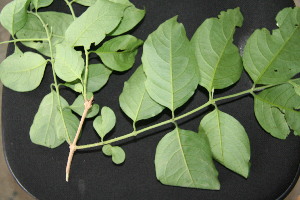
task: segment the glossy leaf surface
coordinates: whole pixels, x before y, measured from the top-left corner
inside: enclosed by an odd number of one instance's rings
[[[159,143],[156,150],[155,160],[156,178],[162,183],[168,185],[185,187],[207,189],[217,190],[221,187],[217,177],[218,173],[214,166],[208,140],[205,134],[198,134],[191,131],[176,128],[176,129],[164,136]]]
[[[194,93],[199,81],[198,72],[196,68],[195,62],[192,58],[191,46],[184,29],[183,25],[177,22],[177,17],[174,17],[163,23],[157,30],[150,34],[144,44],[143,51],[142,61],[145,73],[147,77],[146,83],[146,88],[150,96],[157,102],[162,105],[167,107],[172,111],[184,104]]]
[[[228,168],[237,173],[247,178],[249,173],[250,165],[250,143],[246,132],[243,126],[233,117],[217,109],[206,115],[200,122],[199,131],[200,134],[206,134],[208,138],[213,156],[216,160]]]
[[[243,17],[239,9],[239,8],[227,10],[225,13],[223,10],[217,18],[212,18],[205,20],[203,24],[198,28],[191,40],[200,73],[200,80],[199,84],[204,87],[209,91],[216,89],[222,89],[229,86],[238,81],[241,75],[243,67],[238,48],[233,43],[233,37],[236,27],[241,27],[243,22]]]

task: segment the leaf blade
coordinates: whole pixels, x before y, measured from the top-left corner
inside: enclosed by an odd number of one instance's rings
[[[218,174],[214,166],[210,149],[206,136],[203,134],[197,134],[191,131],[176,128],[175,130],[165,135],[159,143],[157,147],[155,158],[155,166],[157,179],[164,184],[169,185],[196,188],[217,190],[220,188],[220,184],[217,178]]]
[[[93,125],[94,128],[98,134],[101,138],[103,140],[106,134],[110,132],[114,127],[116,122],[116,117],[113,111],[108,107],[104,106],[101,110],[101,116],[99,116],[94,120]]]

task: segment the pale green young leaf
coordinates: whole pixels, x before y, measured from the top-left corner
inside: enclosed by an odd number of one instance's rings
[[[281,11],[276,19],[278,20],[279,29],[273,30],[272,34],[266,29],[256,30],[250,37],[247,42],[244,50],[243,61],[246,70],[255,84],[274,84],[283,82],[288,80],[295,75],[300,72],[300,58],[299,54],[300,48],[300,8],[294,7],[296,8],[287,8]]]
[[[23,53],[15,53],[6,58],[0,65],[0,74],[1,82],[7,87],[13,90],[20,92],[24,92],[33,90],[39,86],[44,75],[44,73],[47,62],[41,55],[35,53],[29,52]]]
[[[147,119],[157,115],[165,108],[157,103],[151,98],[146,90],[145,85],[146,77],[143,70],[143,68],[141,65],[134,73],[129,80],[124,83],[124,87],[122,92],[119,98],[120,107],[126,114],[129,117],[135,122],[143,119]]]
[[[63,44],[59,44],[57,45],[56,46],[56,54],[55,58],[54,69],[58,77],[67,82],[69,82],[73,81],[77,79],[81,79],[81,75],[83,71],[84,67],[84,61],[82,57],[81,56],[81,52],[77,51],[71,47]]]
[[[124,150],[121,147],[117,146],[113,146],[112,148],[111,146],[112,157],[112,161],[116,164],[120,164],[124,162],[126,157]]]
[[[84,103],[85,102],[84,99],[83,95],[79,95],[75,100],[71,106],[70,107],[74,112],[81,116],[82,116],[83,113],[85,108]],[[93,103],[92,108],[90,108],[86,117],[87,118],[91,118],[95,116],[99,113],[99,110],[100,108],[98,104],[94,104]]]
[[[88,72],[87,87],[87,91],[90,92],[95,92],[99,90],[106,84],[108,80],[110,75],[111,75],[112,71],[106,67],[102,64],[91,64],[87,67],[89,68]]]
[[[250,166],[250,143],[246,132],[243,126],[233,117],[217,109],[206,115],[200,122],[199,131],[200,134],[206,134],[208,138],[213,156],[216,160],[226,167],[235,172],[241,175],[246,178],[248,177]]]
[[[138,51],[137,50],[138,47],[143,44],[143,41],[136,38],[136,37],[129,35],[124,35],[122,36],[116,37],[106,42],[99,48],[94,52],[97,53],[97,54],[101,59],[105,65],[113,70],[118,71],[124,71],[129,69],[133,66],[135,59],[135,57]]]
[[[14,0],[5,6],[2,10],[0,14],[0,22],[5,29],[8,30],[11,35],[15,35],[15,33],[21,29],[25,24],[27,19],[27,9],[29,5],[30,1],[31,0]]]
[[[94,120],[93,125],[94,128],[98,134],[101,138],[103,140],[106,134],[110,132],[114,127],[116,122],[116,117],[113,111],[108,107],[103,107],[101,110],[101,116],[99,116]]]
[[[32,10],[33,8],[37,10],[38,9],[43,7],[47,7],[53,3],[53,0],[31,0],[31,4],[30,6]]]
[[[218,180],[218,173],[215,167],[212,159],[212,155],[207,138],[205,134],[198,134],[191,131],[176,128],[176,129],[164,136],[159,143],[156,150],[155,160],[156,178],[162,183],[168,185],[195,188],[218,190],[220,189],[220,184]]]
[[[34,118],[33,124],[31,125],[30,132],[30,138],[33,143],[47,147],[52,148],[54,148],[60,145],[65,141],[65,137],[61,137],[60,133],[58,134],[56,129],[55,122],[56,117],[59,112],[58,106],[59,106],[56,92],[52,91],[50,91],[52,92],[44,97]],[[60,97],[61,106],[63,107],[67,107],[68,105],[67,101],[62,97]]]
[[[191,40],[194,52],[200,72],[200,80],[199,84],[204,87],[210,92],[214,89],[223,89],[235,83],[240,78],[243,68],[242,61],[237,47],[233,43],[233,37],[236,27],[241,27],[243,22],[243,17],[239,8],[227,10],[225,13],[223,10],[217,18],[210,18],[204,21],[204,22],[197,30]]]
[[[112,156],[112,146],[108,144],[109,145],[104,145],[102,149],[103,154],[105,154],[107,156]]]
[[[56,126],[57,137],[62,140],[65,139],[67,142],[69,137],[71,142],[74,140],[79,124],[79,119],[74,115],[70,109],[64,109],[62,113],[58,112],[55,118],[55,128]]]
[[[299,123],[300,117],[300,111],[295,108],[300,108],[300,96],[297,95],[292,85],[290,84],[284,84],[282,85],[267,89],[263,91],[257,95],[254,95],[254,107],[255,115],[259,123],[265,131],[269,133],[273,136],[280,139],[285,139],[289,134],[291,128],[297,136],[300,132],[300,127]],[[300,82],[298,81],[295,83],[299,84]]]
[[[72,46],[83,46],[87,49],[89,49],[91,44],[95,42],[95,45],[99,44],[105,37],[109,33],[115,29],[120,22],[123,16],[124,10],[127,6],[120,4],[114,3],[107,0],[98,0],[95,4],[90,7],[79,17],[72,23],[66,31],[65,36],[67,42]]]
[[[133,28],[144,18],[146,11],[141,9],[137,9],[132,3],[126,0],[111,0],[111,1],[129,6],[129,7],[126,8],[124,12],[124,15],[119,25],[117,26],[115,30],[108,35],[110,35],[114,36],[122,34],[132,29]]]
[[[66,30],[73,20],[72,16],[68,14],[56,12],[48,11],[50,12],[38,12],[38,14],[42,19],[48,26],[52,31],[51,40],[53,54],[55,55],[55,46],[63,41],[64,41],[64,35]],[[16,34],[18,38],[23,39],[38,38],[43,39],[47,38],[47,35],[45,29],[42,24],[36,16],[32,14],[28,14],[28,19],[24,27]],[[25,45],[31,48],[35,49],[44,55],[50,57],[51,55],[49,48],[49,44],[48,41],[43,41],[41,42],[21,42]]]
[[[150,96],[157,102],[173,111],[185,103],[194,93],[199,81],[199,75],[192,55],[191,46],[184,29],[183,25],[177,22],[177,17],[174,17],[161,24],[157,30],[150,34],[144,44],[142,60],[144,70],[147,77],[145,85]]]

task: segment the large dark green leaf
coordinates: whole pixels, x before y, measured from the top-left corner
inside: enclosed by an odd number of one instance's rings
[[[300,135],[300,110],[296,110],[300,108],[300,96],[297,95],[292,85],[290,84],[284,84],[263,91],[257,95],[254,95],[254,107],[255,115],[257,119],[260,124],[264,129],[266,131],[275,137],[281,139],[285,139],[288,135],[290,133],[290,129],[294,130],[294,135]],[[300,80],[295,83],[300,83]]]
[[[250,165],[249,161],[250,159],[250,143],[246,132],[244,128],[236,119],[229,115],[216,109],[205,116],[202,120],[199,127],[199,132],[207,135],[214,158],[219,162],[228,168],[237,173],[245,177],[248,177]]]
[[[176,128],[176,129],[164,136],[157,146],[155,158],[156,177],[162,183],[168,185],[185,187],[217,190],[220,189],[220,184],[217,177],[218,173],[212,161],[212,154],[210,150],[209,143],[205,134],[198,134],[191,131]]]
[[[286,8],[279,13],[276,19],[278,23],[279,29],[273,30],[272,34],[266,29],[257,30],[251,35],[246,44],[244,51],[243,62],[246,70],[256,85],[257,84],[274,84],[283,82],[288,80],[296,74],[300,72],[300,58],[299,54],[300,50],[300,8]]]
[[[209,91],[216,89],[222,89],[231,85],[236,82],[240,78],[243,67],[241,57],[240,57],[238,48],[233,43],[233,37],[236,27],[241,27],[243,21],[243,17],[238,7],[235,9],[230,9],[225,12],[221,12],[218,18],[212,18],[205,20],[203,24],[198,28],[191,40],[200,72],[200,85],[204,87]]]
[[[150,96],[158,103],[167,107],[173,111],[185,103],[194,93],[199,81],[199,77],[195,62],[192,58],[191,46],[184,29],[183,25],[177,22],[177,16],[168,20],[158,27],[159,28],[151,34],[144,43],[142,60],[145,73],[147,77],[146,83],[146,88]]]

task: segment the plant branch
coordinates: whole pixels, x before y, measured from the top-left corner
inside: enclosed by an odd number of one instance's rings
[[[75,21],[76,17],[76,16],[72,6],[72,4],[74,1],[69,2],[68,0],[65,0],[65,2],[69,8],[71,12],[72,16]]]
[[[85,53],[85,69],[84,73],[83,88],[83,96],[86,101],[87,99],[87,86],[88,72],[89,58],[89,54],[88,50],[84,49]]]
[[[136,136],[139,134],[158,127],[171,123],[174,123],[174,121],[177,121],[193,114],[211,105],[213,105],[218,101],[220,101],[240,96],[259,91],[272,87],[286,83],[287,82],[281,82],[283,83],[269,85],[253,88],[240,92],[230,95],[225,96],[210,100],[204,104],[186,113],[173,118],[148,127],[142,129],[137,131],[135,130],[132,132],[116,138],[101,142],[91,144],[76,146],[76,149],[84,149],[96,147],[101,146],[115,142],[132,137]],[[295,79],[292,80],[298,80],[299,78]]]
[[[32,38],[28,39],[17,39],[6,41],[0,42],[0,46],[2,44],[13,43],[18,42],[22,42],[37,41],[48,41],[48,38]]]
[[[69,177],[70,169],[73,157],[77,147],[76,146],[77,142],[79,138],[80,133],[84,122],[90,108],[92,107],[93,97],[89,100],[85,101],[84,106],[85,108],[80,121],[75,137],[73,141],[70,145],[70,150],[67,163],[66,170],[66,180],[68,183]]]

